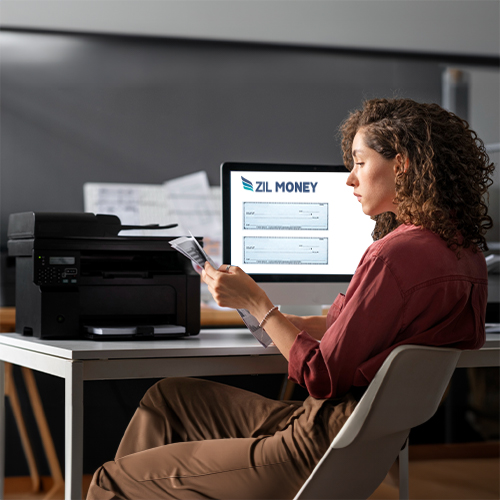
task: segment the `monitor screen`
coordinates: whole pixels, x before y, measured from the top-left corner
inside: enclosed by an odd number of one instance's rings
[[[221,168],[223,239],[223,261],[240,267],[258,282],[349,282],[363,254],[372,241],[373,221],[363,213],[360,204],[346,183],[349,172],[344,166],[224,163]]]

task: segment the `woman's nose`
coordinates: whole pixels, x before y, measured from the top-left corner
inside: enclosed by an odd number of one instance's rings
[[[348,177],[346,183],[348,186],[353,187],[356,185],[357,181],[357,179],[353,171],[352,173],[352,170]]]

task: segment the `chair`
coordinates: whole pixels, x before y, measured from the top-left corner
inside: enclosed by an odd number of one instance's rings
[[[399,497],[408,499],[408,436],[411,428],[426,422],[436,411],[457,364],[461,351],[455,349],[408,345],[403,345],[394,349],[382,365],[353,412],[309,477],[293,500],[346,499],[367,499],[382,482],[395,460],[399,460]]]

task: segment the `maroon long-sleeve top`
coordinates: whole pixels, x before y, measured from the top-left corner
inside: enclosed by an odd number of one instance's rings
[[[487,300],[487,268],[482,252],[474,253],[471,249],[461,250],[459,260],[454,250],[449,249],[445,241],[430,231],[411,225],[401,225],[387,236],[373,243],[367,250],[361,260],[345,295],[340,294],[330,308],[327,318],[327,330],[320,343],[304,331],[300,332],[291,349],[289,359],[289,378],[306,388],[311,396],[320,399],[333,398],[345,394],[352,386],[367,386],[391,350],[402,344],[455,347],[462,349],[479,349],[485,342],[485,315]]]

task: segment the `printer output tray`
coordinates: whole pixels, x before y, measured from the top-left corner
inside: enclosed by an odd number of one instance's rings
[[[102,326],[84,325],[85,337],[95,340],[112,340],[135,339],[140,340],[183,337],[187,334],[184,326],[174,325],[151,325],[129,326]]]

